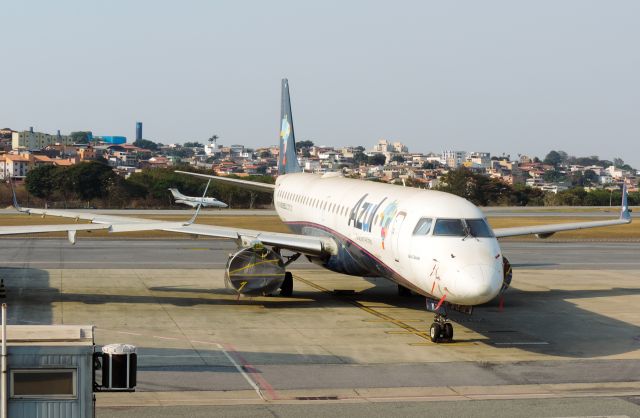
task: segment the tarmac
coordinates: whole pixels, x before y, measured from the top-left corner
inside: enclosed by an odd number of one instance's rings
[[[431,344],[426,333],[432,319],[420,297],[399,298],[394,284],[383,279],[365,279],[334,274],[304,261],[293,263],[294,293],[292,298],[272,297],[240,298],[225,287],[223,277],[225,260],[235,245],[222,240],[81,240],[74,246],[61,239],[16,239],[0,240],[0,275],[7,287],[10,324],[95,324],[97,345],[124,341],[139,347],[138,387],[135,393],[97,393],[97,417],[152,416],[333,416],[640,416],[640,247],[640,243],[609,243],[503,242],[502,247],[514,266],[514,279],[501,308],[497,300],[475,309],[473,315],[452,314],[455,336],[452,344]]]

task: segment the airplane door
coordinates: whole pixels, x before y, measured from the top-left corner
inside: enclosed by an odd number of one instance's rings
[[[401,242],[400,237],[401,228],[406,216],[406,212],[399,212],[393,222],[391,232],[392,253],[395,261],[399,261],[399,247]]]

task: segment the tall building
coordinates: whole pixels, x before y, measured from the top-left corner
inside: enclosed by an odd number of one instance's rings
[[[136,141],[138,141],[143,139],[142,126],[142,122],[136,122]]]
[[[380,139],[377,144],[373,145],[372,152],[375,153],[381,153],[392,152],[393,150],[393,146],[390,142],[385,139]]]
[[[34,149],[42,149],[50,145],[54,145],[58,143],[62,145],[73,145],[73,139],[69,136],[58,133],[53,135],[34,131],[32,126],[29,131],[13,132],[12,135],[12,149],[20,149],[20,148],[29,150]]]
[[[486,169],[490,168],[491,164],[491,157],[490,153],[486,152],[469,152],[467,155],[466,160],[476,167],[481,167]]]
[[[466,151],[459,151],[445,150],[442,154],[442,159],[445,164],[451,168],[457,168],[465,162],[466,158]]]

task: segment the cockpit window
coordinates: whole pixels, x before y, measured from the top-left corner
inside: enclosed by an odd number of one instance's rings
[[[434,219],[430,218],[421,218],[418,222],[413,232],[413,235],[428,235],[431,229],[432,224]]]
[[[465,229],[462,219],[436,219],[433,235],[444,236],[458,236],[463,237],[467,235]]]
[[[465,221],[469,229],[470,234],[474,237],[485,238],[495,237],[491,229],[487,223],[484,219],[466,219]]]

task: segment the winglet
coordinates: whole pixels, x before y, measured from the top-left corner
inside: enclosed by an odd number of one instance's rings
[[[17,198],[15,189],[13,183],[9,177],[8,183],[9,182],[12,192],[13,205],[15,209],[19,211],[19,212],[23,212],[25,211],[19,204]]]
[[[631,222],[631,215],[629,210],[628,201],[628,195],[627,186],[625,182],[623,185],[622,195],[621,210],[620,219],[629,220],[627,221]]]
[[[195,221],[203,204],[200,202],[197,207],[195,212],[192,218],[183,225],[185,226],[192,225]],[[211,182],[211,179],[209,179],[204,191],[202,198],[203,199],[205,198],[209,187]]]

